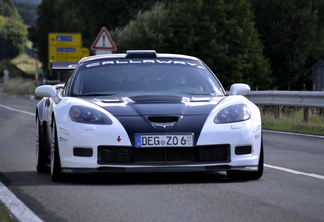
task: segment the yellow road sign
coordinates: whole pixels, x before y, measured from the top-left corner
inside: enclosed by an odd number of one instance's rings
[[[55,62],[78,62],[81,58],[81,48],[79,47],[62,47],[50,46],[49,49],[49,60]]]
[[[86,57],[90,55],[90,50],[87,48],[81,48],[81,57]]]
[[[81,34],[75,33],[49,33],[48,37],[49,49],[49,60],[55,62],[78,62],[82,56],[81,55],[81,45],[82,47],[81,38]]]
[[[50,46],[80,46],[81,48],[81,34],[75,33],[71,34],[67,33],[49,33],[48,37],[49,37],[48,41]]]

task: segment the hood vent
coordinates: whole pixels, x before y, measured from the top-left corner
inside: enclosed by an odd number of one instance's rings
[[[116,97],[109,97],[111,98],[107,98],[100,100],[104,103],[117,103],[124,102],[122,100]]]
[[[175,116],[170,116],[166,117],[149,117],[147,118],[150,122],[154,128],[161,128],[161,127],[165,129],[165,128],[174,127],[177,122],[177,121],[179,117]]]
[[[161,123],[177,122],[177,121],[179,117],[175,116],[169,116],[167,117],[148,117],[148,119],[150,122]]]
[[[133,96],[129,98],[134,101],[136,103],[181,103],[183,98],[184,97],[179,96],[167,95],[143,95],[139,96]]]

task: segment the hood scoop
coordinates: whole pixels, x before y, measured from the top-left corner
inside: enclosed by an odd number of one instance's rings
[[[192,97],[190,100],[190,102],[211,102],[213,99],[213,97]]]
[[[168,95],[143,95],[139,96],[135,96],[129,97],[130,99],[136,103],[181,103],[183,99],[183,97],[182,96]]]

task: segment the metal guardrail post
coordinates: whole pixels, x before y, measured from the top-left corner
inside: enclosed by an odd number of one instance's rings
[[[276,105],[275,107],[274,105],[274,115],[275,119],[279,119],[280,117],[280,107]]]
[[[303,110],[303,120],[306,124],[308,122],[309,116],[309,108],[308,107],[304,107]]]

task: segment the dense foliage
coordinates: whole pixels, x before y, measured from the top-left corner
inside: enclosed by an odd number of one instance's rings
[[[84,47],[90,47],[101,27],[105,26],[110,30],[119,52],[124,52],[128,49],[154,49],[159,52],[181,53],[199,57],[204,61],[215,71],[226,87],[235,82],[247,82],[254,88],[266,89],[270,87],[271,82],[269,77],[270,71],[268,63],[262,54],[262,46],[259,41],[257,32],[254,26],[250,3],[245,0],[236,1],[210,0],[194,0],[189,5],[187,1],[131,1],[127,0],[101,1],[94,4],[89,0],[83,1],[77,4],[72,0],[43,0],[38,10],[37,28],[30,31],[30,36],[38,50],[43,63],[47,64],[47,32],[77,32],[82,33]]]
[[[169,42],[168,42],[172,35],[170,32],[170,25],[171,21],[168,16],[167,11],[165,8],[165,4],[157,2],[151,10],[143,11],[139,11],[134,19],[130,21],[127,25],[120,27],[116,28],[110,32],[111,35],[118,47],[118,52],[125,52],[126,50],[145,49],[153,49],[159,52],[175,52],[174,50],[169,48]]]
[[[29,37],[34,44],[34,46],[38,53],[40,61],[44,64],[48,64],[48,33],[81,33],[82,37],[83,47],[90,48],[92,44],[102,27],[104,26],[109,30],[119,27],[125,26],[136,14],[140,10],[149,10],[156,1],[136,0],[137,1],[129,0],[95,0],[97,1],[87,0],[80,1],[76,4],[76,0],[43,0],[38,9],[37,27],[33,29],[29,29]],[[44,66],[44,71],[47,72],[47,66]]]
[[[226,87],[235,82],[245,82],[251,85],[252,89],[289,89],[294,90],[311,89],[312,77],[312,67],[324,54],[323,40],[324,24],[324,0],[312,0],[308,1],[292,0],[283,1],[273,0],[194,0],[190,1],[182,0],[109,0],[84,0],[77,3],[73,0],[43,0],[38,9],[37,28],[29,29],[29,36],[39,54],[39,58],[43,64],[48,63],[48,33],[57,32],[82,33],[83,47],[89,48],[102,27],[105,26],[110,32],[120,53],[128,49],[154,49],[159,52],[181,53],[197,56],[207,63],[222,81]],[[0,0],[2,4],[0,14],[0,28],[8,22],[6,14],[11,11],[6,9],[12,0]],[[5,46],[0,38],[0,47]],[[1,28],[0,33],[4,32],[5,28]],[[10,50],[16,55],[17,50]],[[44,71],[48,71],[45,65]]]
[[[318,60],[323,59],[324,51],[324,40],[323,36],[324,32],[324,0],[310,0],[306,1],[294,0],[287,0],[283,1],[273,0],[251,0],[254,8],[256,18],[255,21],[265,47],[265,54],[270,60],[272,71],[273,69],[274,84],[278,89],[293,90],[311,89],[312,78],[312,68]]]
[[[270,72],[268,62],[263,56],[262,50],[257,31],[254,27],[254,17],[251,11],[251,6],[247,0],[193,0],[191,5],[185,0],[180,0],[170,5],[169,11],[171,22],[170,24],[172,36],[168,40],[169,48],[177,52],[183,53],[196,56],[204,60],[207,64],[217,75],[226,88],[236,82],[243,82],[247,83],[254,89],[269,89],[271,84],[269,76]]]
[[[23,47],[26,45],[27,39],[27,32],[21,19],[18,13],[11,0],[0,0],[0,60],[13,58],[23,51]]]
[[[36,24],[37,16],[37,10],[38,4],[34,3],[34,4],[27,2],[26,3],[22,2],[14,2],[14,4],[16,7],[21,17],[25,24]]]
[[[202,59],[217,75],[225,86],[227,87],[236,82],[247,82],[251,87],[265,89],[270,88],[271,81],[269,77],[270,71],[268,61],[262,56],[262,46],[258,38],[257,30],[254,28],[253,17],[250,4],[244,0],[229,0],[225,1],[221,0],[193,0],[190,5],[186,0],[180,0],[171,3],[166,8],[164,4],[158,3],[149,11],[139,12],[134,20],[130,21],[128,25],[122,28],[118,28],[111,33],[119,48],[119,52],[123,52],[127,49],[143,49],[152,48],[160,52],[172,52],[186,54],[196,56]]]

